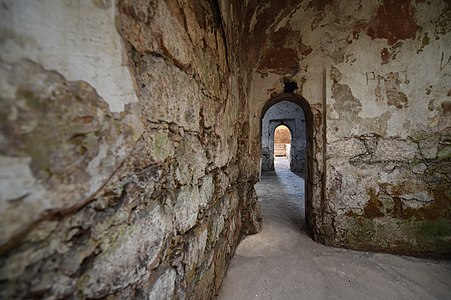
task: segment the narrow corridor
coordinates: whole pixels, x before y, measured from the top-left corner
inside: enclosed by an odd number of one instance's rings
[[[268,299],[280,300],[299,299],[451,299],[451,262],[402,256],[353,251],[328,247],[314,242],[307,234],[305,225],[303,201],[303,181],[302,177],[289,171],[288,161],[284,158],[276,158],[275,172],[262,173],[262,181],[255,186],[261,203],[264,221],[262,231],[258,234],[246,237],[238,247],[222,286],[218,299],[223,300]]]

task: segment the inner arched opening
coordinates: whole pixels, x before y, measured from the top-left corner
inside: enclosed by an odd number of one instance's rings
[[[262,119],[262,134],[261,139],[262,143],[261,172],[274,171],[274,158],[285,152],[292,172],[303,173],[305,169],[306,146],[307,142],[306,136],[305,115],[303,109],[296,103],[289,101],[281,101],[268,108]],[[276,129],[279,129],[279,132],[289,132],[290,136],[290,142],[284,144],[275,142]]]
[[[291,148],[291,131],[287,126],[283,125],[279,125],[275,130],[274,135],[274,169],[277,170],[285,169],[290,170]]]
[[[274,164],[276,167],[278,160],[283,160],[290,161],[291,143],[291,134],[290,130],[287,126],[283,125],[279,125],[279,126],[275,128],[274,137]]]

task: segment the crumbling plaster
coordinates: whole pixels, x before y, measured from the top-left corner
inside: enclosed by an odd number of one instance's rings
[[[116,298],[177,298],[205,299],[213,297],[218,291],[229,261],[242,235],[258,232],[261,218],[253,185],[258,178],[241,163],[247,156],[247,111],[236,60],[227,50],[230,31],[225,26],[219,4],[214,1],[95,1],[56,2],[50,1],[30,4],[23,1],[0,1],[1,29],[3,33],[1,72],[2,122],[0,139],[2,191],[2,234],[0,248],[0,298]]]
[[[115,2],[111,0],[101,1],[57,1],[47,0],[36,2],[6,0],[1,3],[9,9],[1,9],[0,14],[2,29],[2,50],[0,57],[4,62],[13,62],[21,58],[26,58],[38,63],[48,70],[56,70],[68,80],[82,80],[90,83],[107,103],[112,112],[123,112],[126,104],[138,102],[134,87],[134,83],[127,66],[127,58],[124,54],[123,43],[119,34],[116,29]]]
[[[259,12],[253,19],[251,34],[258,28],[266,32],[266,39],[256,34],[252,43],[256,43],[260,53],[245,61],[251,65],[249,103],[261,112],[270,98],[282,97],[284,79],[295,80],[300,88],[294,92],[308,101],[313,113],[313,190],[311,227],[315,239],[337,246],[409,253],[434,252],[450,252],[448,238],[450,230],[449,160],[446,156],[450,131],[449,104],[449,62],[451,37],[449,31],[449,5],[444,1],[304,1],[296,4],[287,1],[269,6],[257,5],[260,14],[270,14],[275,23],[259,23]],[[259,144],[259,121],[257,113],[250,118],[252,142]],[[290,47],[298,57],[289,61],[282,56],[288,51],[277,52]],[[377,202],[377,214],[366,215],[372,202]],[[268,63],[267,55],[272,55],[280,64]],[[278,38],[280,31],[285,32],[284,39]],[[406,213],[410,209],[417,212]]]
[[[417,254],[450,252],[450,96],[449,83],[451,42],[448,3],[444,1],[343,0],[219,1],[74,1],[29,3],[5,0],[1,2],[1,101],[0,161],[2,226],[0,252],[0,297],[5,298],[49,297],[66,298],[71,294],[79,298],[211,298],[218,290],[230,259],[242,235],[259,231],[261,219],[253,186],[259,177],[261,142],[261,115],[270,105],[288,99],[304,108],[307,129],[306,214],[314,239],[335,246]],[[285,80],[295,81],[299,88],[292,93],[283,93]]]
[[[3,129],[0,174],[1,221],[0,240],[2,244],[7,244],[14,234],[27,231],[32,224],[52,213],[70,211],[86,204],[102,187],[129,154],[144,128],[139,117],[138,101],[123,49],[121,38],[115,27],[115,10],[112,2],[52,2],[3,1],[0,12],[2,41],[0,55],[2,80],[1,89],[3,101],[2,114],[8,123]],[[52,183],[43,184],[43,179],[53,174]],[[33,209],[16,210],[18,204],[28,206]],[[86,151],[90,154],[85,156],[83,164],[78,156]],[[63,108],[57,108],[53,103],[62,103]],[[61,129],[66,124],[70,124],[71,128]],[[112,136],[103,138],[98,135]]]

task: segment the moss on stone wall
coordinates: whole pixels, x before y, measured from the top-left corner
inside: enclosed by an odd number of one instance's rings
[[[32,219],[41,213],[35,205],[40,201],[45,204],[50,199],[34,190],[36,201],[24,202],[22,198],[9,199],[8,218],[1,220],[21,228],[30,220],[35,222],[19,235],[11,229],[11,242],[3,246],[0,261],[0,298],[99,298],[120,299],[148,298],[155,299],[205,299],[214,297],[218,291],[230,260],[242,235],[257,232],[260,228],[261,217],[253,186],[257,178],[249,176],[240,160],[246,159],[247,141],[238,134],[246,124],[247,112],[243,107],[237,70],[227,49],[226,32],[217,3],[213,1],[180,4],[172,1],[118,1],[118,29],[124,40],[127,51],[124,55],[136,82],[139,103],[127,106],[122,113],[111,113],[107,99],[102,99],[88,83],[68,81],[56,72],[47,71],[36,63],[25,61],[10,65],[2,63],[0,76],[6,75],[10,95],[0,102],[0,116],[8,122],[1,122],[0,155],[7,156],[9,165],[16,155],[24,158],[24,163],[30,162],[31,175],[50,192],[58,205],[43,207],[43,218]],[[22,216],[30,214],[33,218],[15,218],[11,212],[20,210]],[[82,14],[77,5],[65,13]],[[77,194],[88,190],[90,194],[80,200]],[[60,189],[71,202],[64,202]],[[133,102],[132,94],[124,103]],[[96,74],[100,77],[110,74]]]

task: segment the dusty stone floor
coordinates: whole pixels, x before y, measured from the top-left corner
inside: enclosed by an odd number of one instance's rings
[[[451,261],[421,259],[412,257],[362,252],[327,247],[314,242],[306,233],[305,226],[303,200],[303,181],[302,177],[289,171],[288,162],[283,158],[277,158],[275,165],[276,171],[263,174],[262,180],[256,187],[262,206],[264,221],[261,233],[245,238],[240,244],[232,261],[218,298],[219,300],[262,299],[432,299],[451,299]]]

